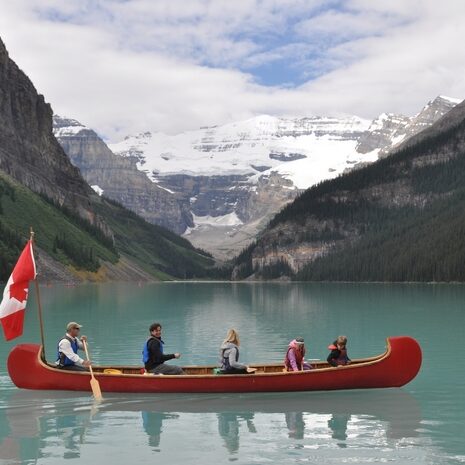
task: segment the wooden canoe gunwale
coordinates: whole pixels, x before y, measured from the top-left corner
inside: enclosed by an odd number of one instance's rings
[[[231,378],[244,377],[249,378],[259,376],[295,376],[310,375],[314,373],[319,373],[336,370],[351,370],[380,363],[391,355],[391,344],[389,338],[386,338],[386,348],[385,352],[376,356],[353,360],[350,364],[338,367],[326,366],[319,368],[314,368],[311,370],[292,372],[279,371],[275,372],[259,372],[247,374],[216,374],[212,373],[196,374],[174,375],[163,375],[163,379],[184,379],[213,378],[218,376]],[[93,367],[94,373],[98,378],[103,377],[130,378],[146,378],[148,375],[137,373],[104,373],[103,369],[134,370],[140,370],[142,366],[135,366],[97,365]],[[54,367],[49,364],[44,362],[41,356],[42,352],[42,345],[37,354],[37,362],[42,368],[65,375],[89,376],[89,372],[84,372],[68,370],[64,370]],[[182,369],[207,369],[212,370],[218,366],[210,365],[203,366],[199,365],[183,366]],[[250,366],[260,368],[272,367],[283,368],[283,364],[255,364],[251,363]],[[328,365],[323,360],[317,363]]]

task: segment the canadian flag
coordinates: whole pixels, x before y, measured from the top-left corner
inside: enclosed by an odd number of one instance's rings
[[[6,285],[0,307],[0,319],[6,340],[10,340],[22,335],[23,331],[24,313],[26,307],[28,294],[29,281],[35,279],[36,275],[36,269],[31,239],[29,240],[21,254]]]

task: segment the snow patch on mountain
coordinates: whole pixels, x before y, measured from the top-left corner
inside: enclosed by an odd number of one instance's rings
[[[83,125],[78,121],[74,119],[62,117],[58,115],[53,115],[53,131],[56,138],[71,136],[78,134],[84,130],[88,130],[90,129]]]
[[[304,189],[323,179],[336,176],[353,164],[364,160],[364,155],[356,152],[357,141],[361,134],[369,128],[370,121],[355,117],[340,118],[320,117],[289,119],[262,115],[248,120],[186,132],[173,136],[160,133],[145,132],[135,136],[130,136],[118,143],[109,145],[113,152],[122,156],[133,158],[136,162],[139,169],[147,173],[148,177],[154,181],[160,177],[175,174],[182,174],[194,176],[236,175],[248,175],[253,183],[261,175],[277,172],[293,182],[297,188]]]
[[[236,211],[228,214],[220,216],[209,216],[211,215],[203,216],[199,216],[193,214],[194,224],[199,226],[204,225],[220,227],[225,227],[238,226],[244,224],[237,216]]]
[[[460,99],[455,98],[446,96],[445,95],[441,95],[437,98],[439,98],[443,100],[448,101],[454,105],[454,106],[462,102],[462,100]]]
[[[102,196],[104,192],[104,190],[97,185],[91,185],[91,188],[100,196]]]
[[[228,230],[235,227],[241,226],[244,224],[237,215],[235,211],[225,215],[215,216],[208,215],[202,216],[192,215],[193,217],[194,226],[186,228],[186,230],[183,234],[183,236],[187,236],[200,229],[204,230],[207,229],[218,228],[222,228]]]

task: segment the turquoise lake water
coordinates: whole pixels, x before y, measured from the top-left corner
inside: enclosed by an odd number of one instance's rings
[[[179,364],[213,364],[218,360],[218,348],[228,328],[235,327],[241,335],[241,360],[245,362],[265,362],[282,361],[289,339],[303,335],[307,344],[307,358],[326,359],[328,346],[338,334],[347,334],[349,354],[354,359],[384,352],[386,336],[407,334],[417,338],[423,349],[423,366],[416,379],[401,389],[278,394],[218,395],[154,395],[120,394],[106,395],[103,403],[96,409],[88,393],[44,392],[19,390],[13,386],[6,371],[6,357],[16,343],[40,341],[33,288],[26,319],[24,336],[10,343],[0,341],[0,464],[140,464],[160,462],[166,464],[217,464],[233,462],[240,464],[282,463],[291,464],[391,463],[400,464],[456,464],[465,462],[465,373],[464,369],[465,285],[310,284],[193,283],[162,283],[149,285],[119,284],[41,287],[48,360],[55,359],[56,344],[69,320],[75,320],[84,325],[82,333],[88,335],[92,361],[98,364],[140,364],[140,352],[151,322],[161,321],[166,352],[182,352]]]

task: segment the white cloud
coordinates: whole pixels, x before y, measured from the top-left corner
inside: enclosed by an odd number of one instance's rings
[[[249,117],[262,113],[282,115],[336,114],[349,113],[371,118],[384,111],[414,113],[429,99],[439,94],[465,97],[465,56],[462,51],[465,35],[462,25],[465,3],[452,0],[390,1],[352,0],[343,3],[344,9],[336,9],[339,2],[292,0],[214,0],[101,1],[53,0],[0,0],[0,33],[12,57],[29,76],[57,113],[76,118],[113,140],[121,139],[125,134],[148,130],[158,130],[171,133]],[[303,75],[319,77],[295,88],[261,86],[253,74],[254,67],[269,63],[292,67]]]
[[[359,37],[385,35],[387,31],[390,27],[395,27],[410,19],[399,15],[388,15],[384,16],[378,12],[366,11],[347,11],[329,10],[319,15],[297,23],[295,27],[296,31],[302,36],[311,39],[315,39],[321,37],[330,42],[335,43],[345,40],[352,40]]]

